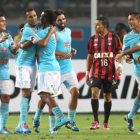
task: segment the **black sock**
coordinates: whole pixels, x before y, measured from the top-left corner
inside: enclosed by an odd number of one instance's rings
[[[112,102],[105,102],[104,105],[104,123],[108,123],[109,118],[111,110]]]
[[[99,123],[98,118],[98,116],[99,112],[98,114],[99,103],[98,99],[91,99],[91,104],[94,118],[94,121],[98,121]]]

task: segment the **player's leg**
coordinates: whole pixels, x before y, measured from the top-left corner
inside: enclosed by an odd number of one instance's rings
[[[102,80],[104,95],[103,93],[104,97],[104,101],[105,99],[104,106],[104,116],[103,129],[105,130],[109,130],[110,128],[108,124],[109,119],[111,111],[112,103],[111,101],[112,97],[112,92],[111,94],[112,88],[112,81],[110,80]]]
[[[9,80],[0,80],[0,101],[1,99],[0,108],[0,134],[14,134],[10,132],[9,132],[6,127],[6,123],[8,119],[9,113],[9,108],[10,96],[7,94],[5,93],[9,93]]]
[[[74,120],[75,118],[77,105],[78,103],[79,92],[78,87],[78,81],[76,75],[74,71],[71,71],[71,72],[61,75],[61,77],[62,81],[67,88],[71,95],[70,98],[68,106],[68,118],[70,121],[70,123],[66,125],[66,127],[72,129],[74,131],[79,131],[79,129],[76,125]]]
[[[55,117],[56,115],[57,123],[55,125],[52,130],[55,131],[60,127],[66,123],[69,122],[67,118],[65,118],[64,114],[62,112],[54,99],[54,97],[58,95],[58,93],[61,81],[60,76],[60,71],[48,71],[44,72],[39,72],[38,75],[38,92],[40,96],[42,101],[46,104],[48,105],[49,109],[52,113],[53,114],[54,114]],[[50,116],[54,116],[53,115],[50,114]]]
[[[51,134],[57,134],[57,131],[53,131],[53,129],[56,123],[56,118],[54,114],[53,114],[51,109],[49,107],[49,123],[50,127],[49,132]]]
[[[109,118],[111,111],[112,101],[111,103],[112,93],[106,93],[108,94],[104,93],[104,101],[105,99],[104,106],[104,116],[103,129],[106,130],[110,129],[109,125],[108,124]]]
[[[136,78],[138,85],[138,94],[135,100],[134,101],[132,108],[128,115],[127,114],[124,118],[128,123],[128,128],[130,131],[134,131],[133,120],[134,115],[135,115],[140,107],[140,77],[136,77]]]
[[[38,105],[36,110],[35,115],[33,118],[33,127],[35,131],[35,132],[39,133],[40,131],[40,127],[39,129],[40,124],[40,120],[42,113],[43,107],[44,109],[45,104],[46,103],[42,102],[42,100],[39,100]]]
[[[66,118],[65,117],[58,105],[54,99],[55,98],[50,97],[50,93],[42,92],[40,94],[41,100],[47,104],[50,110],[52,110],[52,112],[56,117],[57,122],[53,128],[52,130],[55,131],[65,124],[69,122],[70,121]]]
[[[95,87],[91,88],[91,105],[94,118],[94,122],[90,128],[90,129],[97,130],[95,129],[99,129],[100,125],[99,127],[99,121],[98,117],[99,111],[98,112],[99,106],[99,102],[98,97],[99,99],[99,88],[98,87]]]
[[[94,118],[94,120],[92,126],[91,125],[90,129],[93,130],[99,129],[100,125],[99,126],[99,121],[98,117],[99,113],[99,98],[98,100],[99,96],[99,90],[101,87],[101,79],[100,78],[96,78],[94,77],[90,80],[92,81],[90,86],[91,88],[91,105]]]
[[[9,132],[6,127],[6,123],[9,115],[9,106],[10,96],[6,94],[1,94],[3,95],[0,95],[1,102],[0,107],[0,134],[14,134],[10,132]]]
[[[23,66],[19,67],[17,65],[15,69],[16,73],[16,87],[18,87],[22,89],[22,95],[20,103],[20,118],[19,123],[15,130],[18,133],[27,134],[31,133],[31,131],[28,126],[27,123],[27,119],[29,108],[30,107],[29,104],[31,97],[31,72],[33,68],[34,67],[21,67]]]

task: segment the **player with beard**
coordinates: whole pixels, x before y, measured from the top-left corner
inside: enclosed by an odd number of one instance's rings
[[[70,121],[71,122],[67,124],[66,127],[71,129],[73,131],[79,131],[79,129],[76,125],[74,121],[78,100],[79,95],[78,84],[77,78],[75,73],[73,70],[72,62],[71,61],[71,57],[76,54],[76,50],[72,48],[71,50],[71,31],[69,28],[65,27],[66,25],[66,18],[63,11],[59,9],[55,11],[56,15],[56,29],[58,33],[58,35],[56,47],[56,51],[55,53],[57,57],[58,62],[60,66],[61,76],[61,83],[65,83],[64,84],[68,90],[70,92],[71,96],[68,107],[68,118]],[[37,108],[34,118],[36,118],[36,121],[37,123],[34,122],[34,127],[36,130],[40,126],[35,124],[40,124],[40,117],[42,113],[42,109],[44,108]],[[54,125],[56,120],[55,117],[56,116],[49,116],[50,125],[50,129]],[[50,134],[54,134],[57,132],[52,133]],[[40,106],[43,106],[43,102],[42,105]]]

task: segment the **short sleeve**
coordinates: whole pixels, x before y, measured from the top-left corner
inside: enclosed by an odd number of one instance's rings
[[[131,48],[130,47],[129,42],[127,38],[129,36],[125,35],[127,36],[124,36],[123,43],[123,50],[127,50]]]
[[[16,47],[14,42],[10,34],[8,39],[9,41],[9,50],[11,50]]]
[[[94,53],[93,44],[93,37],[91,37],[88,42],[88,51],[87,49],[88,54],[93,54]]]
[[[117,51],[122,50],[122,46],[119,36],[115,34],[114,36],[116,49]]]

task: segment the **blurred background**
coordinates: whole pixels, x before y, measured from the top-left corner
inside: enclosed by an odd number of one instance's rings
[[[87,46],[89,37],[94,33],[94,23],[97,16],[103,15],[108,17],[110,23],[109,30],[115,30],[116,24],[119,23],[124,23],[128,27],[127,19],[129,12],[134,11],[132,10],[140,11],[140,0],[0,0],[0,12],[4,13],[7,19],[7,32],[10,32],[13,37],[18,34],[18,26],[22,23],[24,23],[23,13],[25,9],[30,7],[35,9],[38,15],[38,20],[43,9],[52,9],[54,10],[59,8],[65,10],[65,15],[67,19],[67,25],[72,31],[72,47],[77,49],[77,55],[73,57],[72,61],[74,66],[75,71],[79,82],[79,91],[80,89],[79,103],[77,111],[80,112],[91,112],[90,97],[90,89],[85,83],[86,60],[87,56]],[[123,71],[118,89],[114,92],[113,97],[113,104],[112,111],[129,111],[133,103],[133,101],[137,94],[137,84],[133,75],[133,69],[131,65],[124,63],[123,67]],[[20,107],[15,105],[16,102],[19,105],[20,97],[20,90],[14,87],[15,80],[14,59],[10,59],[10,63],[11,85],[12,85],[11,90],[11,105],[10,112],[18,112]],[[58,98],[60,105],[65,112],[67,111],[68,93]],[[33,112],[35,111],[35,107],[39,99],[39,97],[35,94],[34,100],[31,101],[31,111]],[[100,94],[100,104],[104,103],[102,94]],[[103,105],[101,105],[99,110],[103,111]],[[64,93],[68,92],[64,89]]]
[[[43,9],[52,9],[54,10],[60,8],[64,10],[67,18],[67,26],[69,26],[72,30],[72,37],[73,39],[72,46],[81,52],[76,57],[75,55],[74,59],[84,59],[86,58],[85,49],[87,45],[88,38],[90,37],[91,33],[91,8],[92,6],[93,13],[95,18],[97,12],[98,17],[100,15],[108,16],[110,23],[109,30],[114,30],[117,23],[119,22],[123,23],[127,25],[127,17],[129,12],[133,10],[135,10],[140,11],[140,0],[0,0],[0,11],[4,13],[6,15],[7,19],[7,23],[8,25],[7,29],[14,37],[18,32],[18,25],[22,23],[24,23],[23,12],[26,8],[30,7],[35,9],[39,17]],[[93,4],[97,3],[95,7],[95,5],[91,5],[91,1],[93,1]],[[96,8],[98,10],[95,12]],[[83,54],[85,55],[80,55]]]

